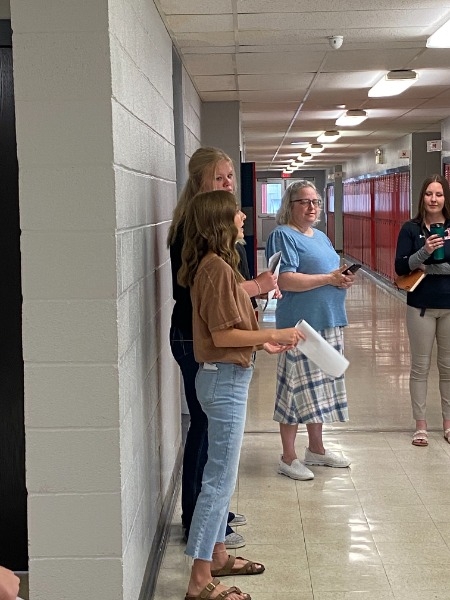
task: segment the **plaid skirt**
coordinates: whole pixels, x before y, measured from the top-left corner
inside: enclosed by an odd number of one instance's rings
[[[303,354],[300,349],[296,348],[279,355],[277,369],[277,385],[274,416],[274,420],[282,424],[348,422],[348,410],[344,376],[335,378],[326,374]],[[332,346],[342,353],[343,347],[343,327],[332,327],[319,332]]]

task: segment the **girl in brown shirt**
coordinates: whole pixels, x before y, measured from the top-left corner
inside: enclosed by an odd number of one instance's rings
[[[226,191],[215,191],[198,194],[192,201],[186,214],[182,255],[182,265],[178,273],[178,284],[190,288],[193,307],[193,332],[195,357],[200,366],[196,378],[196,388],[198,399],[208,419],[208,460],[204,469],[201,492],[197,500],[185,554],[194,558],[186,599],[213,598],[219,596],[228,600],[249,600],[250,596],[234,586],[227,588],[219,583],[216,575],[258,574],[264,572],[264,565],[241,558],[229,557],[224,544],[229,504],[235,487],[245,422],[248,389],[253,372],[252,357],[255,351],[262,348],[272,354],[280,353],[295,346],[302,335],[295,328],[281,329],[259,329],[250,298],[239,284],[242,278],[237,269],[239,258],[234,244],[242,236],[245,216],[239,208],[234,195]]]

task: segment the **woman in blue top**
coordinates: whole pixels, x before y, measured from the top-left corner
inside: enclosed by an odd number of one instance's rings
[[[340,267],[340,259],[327,236],[313,227],[320,219],[322,201],[314,184],[308,181],[299,181],[289,186],[284,195],[276,219],[279,226],[270,234],[266,247],[267,258],[277,251],[282,252],[278,284],[283,296],[277,303],[276,314],[277,327],[291,327],[303,318],[341,353],[343,346],[343,327],[347,325],[345,306],[346,291],[354,282],[354,274],[343,275],[346,266]],[[279,356],[277,372],[277,387],[274,420],[279,422],[283,453],[280,460],[278,472],[294,479],[304,480],[314,478],[314,474],[305,465],[317,465],[335,467],[347,467],[351,464],[347,458],[324,448],[322,436],[322,427],[324,422],[348,421],[348,412],[344,377],[333,378],[322,371],[302,353],[297,347]],[[306,424],[309,443],[306,449],[304,464],[296,457],[295,442],[299,422]]]
[[[450,249],[450,191],[449,184],[443,176],[436,174],[426,178],[422,185],[417,213],[413,219],[404,223],[399,233],[395,263],[395,269],[398,275],[406,274],[417,268],[423,269],[427,275],[414,291],[407,294],[406,322],[410,344],[411,363],[410,378],[410,389],[413,417],[416,423],[416,428],[412,438],[412,444],[416,446],[428,446],[426,411],[427,383],[434,341],[437,343],[437,359],[444,437],[450,444]],[[434,223],[443,223],[445,231],[445,239],[435,234],[430,234],[430,226]],[[444,249],[444,258],[436,259],[433,253],[438,249]]]

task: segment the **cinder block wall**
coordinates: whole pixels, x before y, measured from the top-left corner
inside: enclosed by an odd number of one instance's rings
[[[175,475],[174,468],[181,442],[178,369],[171,356],[167,338],[172,307],[169,257],[165,244],[169,221],[176,202],[175,153],[172,113],[171,42],[153,3],[136,0],[92,0],[82,3],[56,3],[45,0],[11,0],[21,212],[27,466],[29,501],[30,597],[51,600],[91,598],[98,600],[137,600],[164,498]],[[186,129],[196,133],[199,116],[195,113]],[[192,107],[200,105],[194,93]]]
[[[153,2],[111,0],[109,4],[112,81],[112,120],[117,228],[118,322],[118,350],[122,517],[123,522],[122,533],[124,576],[124,598],[134,599],[138,597],[143,575],[159,519],[161,508],[174,476],[174,467],[181,441],[178,369],[172,358],[168,341],[172,303],[170,262],[166,244],[167,233],[176,199],[175,145],[173,121],[172,44]]]

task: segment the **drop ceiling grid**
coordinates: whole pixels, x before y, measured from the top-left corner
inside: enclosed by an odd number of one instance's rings
[[[378,0],[375,7],[372,0],[315,0],[312,7],[310,0],[184,0],[157,0],[169,30],[203,101],[239,100],[241,104],[243,133],[247,160],[255,160],[258,169],[268,167],[269,147],[274,155],[282,139],[286,138],[277,158],[295,153],[289,143],[304,132],[311,143],[322,130],[333,128],[344,104],[348,108],[363,108],[369,112],[369,119],[350,135],[344,133],[345,142],[335,146],[337,163],[344,155],[361,152],[363,148],[383,143],[412,131],[430,127],[450,116],[450,51],[432,51],[425,49],[425,40],[450,14],[450,0]],[[420,69],[420,80],[400,97],[373,99],[367,96],[368,90],[385,71],[404,68]],[[327,35],[344,35],[343,50],[334,51],[328,46]],[[291,131],[286,135],[292,119],[301,103],[301,110]],[[368,143],[361,144],[354,141],[362,138]],[[315,77],[321,64],[323,70]]]

